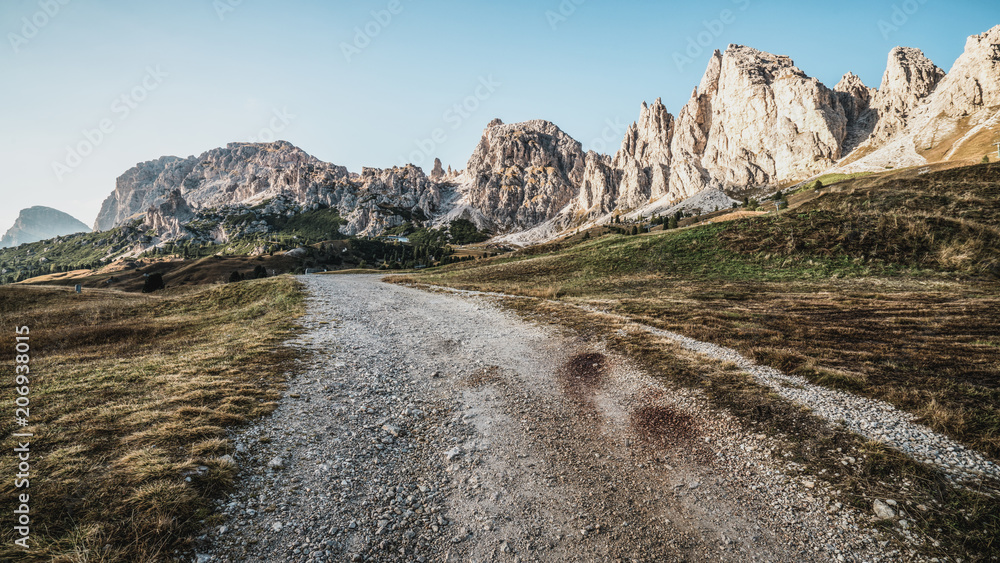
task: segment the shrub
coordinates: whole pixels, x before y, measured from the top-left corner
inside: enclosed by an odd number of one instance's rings
[[[142,292],[145,293],[149,293],[160,290],[165,288],[165,284],[161,273],[157,273],[146,275]]]
[[[229,279],[228,278],[229,283],[233,283],[242,281],[243,277],[238,271],[234,271],[230,274]]]

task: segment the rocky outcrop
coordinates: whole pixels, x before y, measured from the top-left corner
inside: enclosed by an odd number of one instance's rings
[[[433,181],[439,181],[443,180],[446,175],[446,173],[439,158],[435,158],[433,168],[431,172],[430,177]]]
[[[525,229],[552,219],[571,203],[578,194],[585,170],[585,158],[580,143],[571,138],[550,122],[539,120],[507,125],[497,118],[489,124],[469,161],[465,174],[468,180],[462,187],[462,203],[479,210],[492,221],[496,232],[509,232]]]
[[[847,154],[862,143],[868,140],[878,120],[878,113],[871,107],[878,90],[866,86],[858,76],[852,73],[846,73],[834,88],[839,102],[844,111],[847,122],[847,132],[842,149],[842,154]]]
[[[945,75],[944,71],[939,68],[925,56],[921,50],[913,48],[896,47],[889,54],[887,65],[881,84],[871,104],[878,115],[878,120],[868,141],[869,145],[877,147],[884,145],[887,140],[904,129],[915,109],[935,88]]]
[[[702,163],[712,180],[724,189],[741,189],[751,186],[776,185],[786,181],[805,178],[831,166],[841,155],[841,146],[846,135],[847,119],[833,92],[814,78],[808,77],[788,58],[732,44],[722,56],[717,81],[712,85],[715,61],[710,66],[703,84],[707,92],[713,92],[708,99],[711,115]]]
[[[115,190],[103,203],[94,225],[94,231],[105,231],[122,224],[127,220],[151,207],[157,206],[165,200],[167,194],[178,187],[196,164],[195,158],[183,159],[173,156],[165,156],[156,160],[140,163],[124,173],[117,179]]]
[[[348,234],[379,234],[385,226],[393,226],[404,220],[400,212],[410,213],[416,210],[429,216],[437,213],[441,200],[441,188],[426,177],[420,169],[412,165],[384,170],[365,168],[360,175],[351,175],[346,168],[320,161],[287,142],[280,141],[271,143],[231,143],[224,148],[210,150],[197,157],[182,158],[168,157],[140,164],[119,177],[115,191],[105,202],[95,224],[97,230],[105,230],[139,217],[168,240],[182,235],[182,226],[201,210],[258,204],[276,198],[297,209],[313,209],[319,207],[335,207],[348,222],[343,231]]]
[[[943,141],[953,140],[955,135],[966,132],[973,133],[989,121],[995,127],[1000,109],[1000,24],[985,33],[968,37],[963,53],[929,98],[923,112],[926,116],[927,124],[915,120],[915,141],[918,149],[932,147]],[[960,123],[964,118],[964,132]]]
[[[666,109],[661,100],[657,99],[652,105],[642,104],[639,120],[633,123],[626,132],[621,147],[615,156],[612,165],[621,174],[621,182],[618,189],[617,206],[624,208],[634,208],[646,204],[652,199],[660,198],[668,193],[671,159],[671,144],[674,133],[674,118]]]
[[[587,155],[583,181],[573,209],[574,216],[597,217],[615,210],[625,212],[646,208],[649,213],[657,213],[707,189],[733,192],[807,178],[833,165],[842,156],[845,142],[857,143],[868,135],[873,122],[870,106],[874,92],[853,75],[846,76],[834,91],[800,71],[789,58],[733,44],[723,53],[713,52],[701,82],[675,120],[659,100],[641,107],[639,119],[628,128],[619,151],[610,162],[598,155]],[[851,131],[856,139],[847,139]]]
[[[964,51],[947,75],[931,63],[916,49],[896,48],[890,55],[882,87],[872,102],[872,108],[879,112],[878,123],[871,137],[847,163],[834,170],[839,172],[880,171],[888,167],[920,166],[932,161],[962,159],[978,162],[993,140],[994,130],[1000,123],[1000,25],[984,33],[969,37]]]
[[[442,206],[446,188],[426,177],[419,167],[409,165],[388,169],[364,168],[358,178],[352,181],[349,189],[339,190],[333,204],[349,223],[341,230],[346,234],[378,235],[387,228],[401,224],[405,218],[403,214],[422,220],[434,217],[443,211]]]
[[[181,237],[184,233],[184,225],[195,218],[195,214],[181,194],[180,190],[175,189],[168,192],[164,202],[159,205],[150,207],[143,218],[143,224],[147,227],[158,233],[161,238],[172,240]]]
[[[21,210],[17,219],[0,240],[0,248],[12,247],[27,243],[35,242],[65,235],[82,232],[90,232],[90,230],[84,223],[65,213],[52,208],[41,206],[36,206]]]
[[[872,102],[878,91],[865,85],[859,76],[849,72],[843,76],[833,90],[837,93],[838,100],[844,110],[848,123],[856,122],[870,112]]]
[[[613,211],[619,204],[618,190],[620,183],[621,172],[613,165],[610,157],[591,151],[586,154],[585,161],[585,170],[578,197],[575,204],[574,215],[581,216],[586,219],[592,219]]]

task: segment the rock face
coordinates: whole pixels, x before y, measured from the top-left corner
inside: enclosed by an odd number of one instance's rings
[[[719,63],[714,58],[697,93],[707,107],[703,113],[711,117],[706,130],[705,123],[698,124],[706,133],[706,146],[700,162],[710,178],[724,189],[740,189],[750,186],[774,185],[793,179],[802,179],[831,166],[841,155],[841,147],[846,134],[847,118],[834,93],[814,78],[807,77],[788,57],[774,55],[734,44],[728,48]],[[714,79],[718,63],[718,79]]]
[[[312,209],[322,206],[334,207],[349,221],[344,230],[347,234],[377,234],[400,219],[385,211],[390,208],[417,210],[429,216],[437,213],[441,200],[441,188],[429,180],[418,167],[411,166],[384,170],[365,168],[360,175],[350,175],[346,168],[320,161],[287,142],[279,141],[271,143],[230,143],[227,147],[208,151],[197,157],[181,158],[165,157],[138,165],[118,178],[115,191],[105,201],[95,223],[95,230],[106,230],[137,217],[169,238],[179,235],[181,226],[200,210],[238,205],[252,205],[280,197],[284,203]]]
[[[990,123],[995,126],[1000,108],[1000,24],[985,33],[969,37],[964,51],[948,73],[938,84],[933,94],[929,97],[924,113],[928,122],[924,124],[914,120],[917,149],[934,145],[936,141],[947,139],[960,131],[960,120],[968,118],[965,126],[971,131]]]
[[[878,113],[871,107],[878,90],[866,86],[858,76],[848,72],[834,88],[841,106],[847,119],[847,132],[842,149],[842,154],[847,154],[869,138],[878,120]]]
[[[639,120],[631,126],[611,164],[595,156],[587,158],[583,184],[574,213],[591,217],[616,210],[629,211],[660,200],[662,209],[707,189],[720,189],[731,192],[759,186],[774,186],[789,180],[804,179],[831,166],[841,155],[849,127],[867,118],[872,91],[856,80],[845,77],[840,91],[832,91],[799,70],[789,58],[733,44],[723,53],[715,52],[697,89],[675,120],[659,100],[641,108]]]
[[[9,228],[5,234],[0,240],[0,249],[48,239],[59,236],[82,232],[90,232],[89,228],[82,222],[67,214],[52,208],[40,206],[34,206],[21,211],[13,226]]]
[[[159,233],[162,238],[169,239],[177,238],[183,234],[183,225],[195,218],[195,214],[181,194],[180,190],[175,189],[168,193],[164,202],[157,206],[153,206],[148,209],[143,221],[145,226],[149,227]]]
[[[439,181],[443,180],[446,175],[446,173],[439,158],[435,158],[433,168],[430,175],[430,178],[435,181]]]
[[[891,137],[902,130],[916,107],[930,94],[946,74],[934,64],[917,48],[896,47],[889,54],[887,65],[880,88],[872,100],[872,106],[878,114],[877,123],[868,141],[870,145],[881,146]]]
[[[671,144],[674,134],[674,118],[666,109],[661,100],[657,99],[652,105],[642,104],[639,120],[630,126],[612,164],[620,173],[622,178],[618,190],[618,206],[626,208],[638,207],[652,200],[668,194],[671,159]]]
[[[574,213],[586,219],[596,218],[615,209],[618,204],[618,191],[621,174],[620,170],[614,168],[610,157],[591,151],[586,154],[584,176],[576,203]]]
[[[462,203],[479,210],[493,223],[497,232],[509,232],[526,229],[554,218],[573,201],[578,194],[585,170],[585,157],[580,143],[571,138],[550,122],[539,120],[507,125],[496,119],[489,124],[469,161],[465,174],[469,181],[462,187]]]
[[[164,201],[168,192],[180,186],[181,182],[191,171],[195,163],[193,158],[183,159],[172,156],[165,156],[155,160],[141,163],[128,170],[117,179],[115,191],[105,200],[94,224],[94,231],[105,231],[122,224],[129,218]]]
[[[398,225],[402,222],[399,216],[393,215],[393,210],[401,210],[428,218],[434,217],[442,212],[442,203],[446,196],[447,188],[429,180],[419,167],[409,165],[388,169],[364,168],[360,176],[341,187],[335,192],[332,203],[348,221],[348,225],[341,230],[346,234],[378,235],[386,228]]]
[[[1000,123],[1000,25],[984,33],[969,37],[964,51],[947,75],[931,63],[916,49],[897,48],[892,51],[882,85],[872,102],[872,108],[878,112],[878,122],[869,140],[858,149],[866,151],[836,170],[848,172],[867,170],[878,171],[886,168],[924,165],[929,161],[964,159],[978,160],[993,140],[994,130]]]

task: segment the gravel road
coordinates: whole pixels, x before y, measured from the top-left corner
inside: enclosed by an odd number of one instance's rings
[[[914,560],[914,554],[865,525],[871,518],[840,505],[817,483],[784,473],[772,460],[773,444],[763,435],[745,434],[731,418],[708,409],[691,391],[666,387],[596,344],[556,328],[529,324],[494,305],[489,297],[424,292],[380,282],[377,276],[303,276],[310,294],[305,334],[292,343],[314,351],[307,364],[298,367],[275,414],[234,436],[240,473],[237,492],[218,507],[226,519],[203,538],[198,561],[855,561]]]

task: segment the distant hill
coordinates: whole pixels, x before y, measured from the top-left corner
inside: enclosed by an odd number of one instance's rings
[[[14,224],[0,240],[0,248],[17,246],[21,244],[35,242],[60,236],[82,232],[90,232],[90,228],[86,224],[63,212],[45,206],[34,206],[21,211]]]

